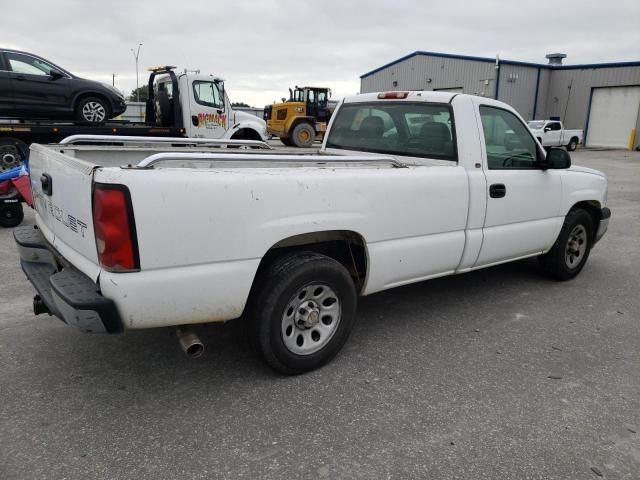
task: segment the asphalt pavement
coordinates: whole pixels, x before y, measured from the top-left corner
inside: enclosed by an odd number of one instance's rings
[[[522,479],[554,478],[589,479],[640,479],[640,152],[582,150],[571,154],[575,163],[601,169],[609,175],[609,205],[613,213],[608,233],[593,251],[584,271],[575,280],[559,284],[541,275],[534,259],[399,288],[360,299],[357,325],[341,354],[324,368],[302,376],[286,377],[275,374],[252,356],[239,321],[196,327],[208,350],[205,356],[191,361],[180,351],[172,329],[131,332],[118,336],[84,335],[54,318],[32,315],[31,302],[34,292],[21,271],[10,230],[0,229],[0,479],[200,479],[237,478],[260,479],[337,478]],[[33,223],[33,215],[28,211],[25,223]]]

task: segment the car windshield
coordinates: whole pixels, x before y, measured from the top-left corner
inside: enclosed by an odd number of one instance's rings
[[[529,121],[527,124],[530,129],[542,129],[545,123],[545,121]]]
[[[374,102],[345,104],[340,108],[329,132],[326,147],[349,150],[384,153],[417,157],[423,157],[456,161],[455,144],[455,129],[451,112],[448,105],[419,102]]]

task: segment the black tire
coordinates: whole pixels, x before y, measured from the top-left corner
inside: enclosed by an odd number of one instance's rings
[[[24,216],[23,207],[19,202],[15,204],[8,204],[0,205],[0,225],[7,228],[17,227],[23,220]]]
[[[296,125],[293,130],[290,137],[291,140],[296,147],[305,148],[311,147],[315,139],[315,129],[308,123],[304,122]]]
[[[577,147],[578,143],[578,138],[574,137],[572,137],[568,145],[566,147],[568,151],[575,151]]]
[[[293,146],[293,144],[290,138],[286,137],[280,137],[280,141],[286,146]]]
[[[578,208],[570,211],[565,218],[561,231],[554,245],[547,253],[540,256],[539,259],[544,270],[553,278],[563,281],[574,278],[583,268],[589,256],[593,241],[594,224],[593,219],[589,213],[584,210]],[[575,233],[580,231],[581,227],[584,231],[584,238],[582,238],[583,243],[573,239],[579,238]],[[583,245],[585,249],[575,256],[569,252],[573,249],[580,249]],[[569,260],[571,256],[574,260]]]
[[[84,97],[76,104],[75,112],[76,120],[84,124],[98,124],[103,123],[109,119],[111,113],[106,101],[99,97]]]
[[[354,325],[357,300],[357,294],[353,281],[346,269],[337,261],[329,257],[312,252],[294,252],[275,259],[259,273],[254,284],[247,309],[248,333],[252,348],[276,371],[288,375],[300,374],[320,367],[332,359],[344,345]],[[283,338],[288,335],[290,340],[297,336],[296,342],[308,331],[309,335],[309,347],[314,348],[313,341],[318,342],[322,339],[311,340],[314,330],[322,330],[320,323],[325,317],[321,307],[314,318],[316,325],[311,327],[287,325],[286,322],[295,323],[302,302],[293,308],[290,303],[314,298],[319,284],[324,285],[335,296],[333,305],[337,307],[337,312],[334,329],[319,346],[319,350],[303,354],[294,353]],[[308,296],[299,297],[298,293],[311,286]],[[288,320],[286,315],[292,315]]]

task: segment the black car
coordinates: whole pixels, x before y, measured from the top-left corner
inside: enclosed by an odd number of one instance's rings
[[[106,84],[80,78],[44,59],[32,54],[14,50],[0,49],[0,117],[30,120],[42,119],[73,120],[84,123],[100,123],[119,115],[125,111],[126,105],[123,95],[116,89]]]

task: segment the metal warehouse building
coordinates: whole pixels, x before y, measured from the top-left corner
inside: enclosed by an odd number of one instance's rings
[[[639,132],[632,143],[634,148],[640,146],[640,61],[596,64],[562,65],[564,54],[549,54],[549,64],[540,64],[507,60],[417,51],[371,71],[361,76],[361,93],[389,90],[439,90],[454,91],[495,98],[514,106],[526,120],[558,118],[565,123],[566,128],[582,128],[585,133],[585,145],[590,146],[628,148],[635,129]]]

